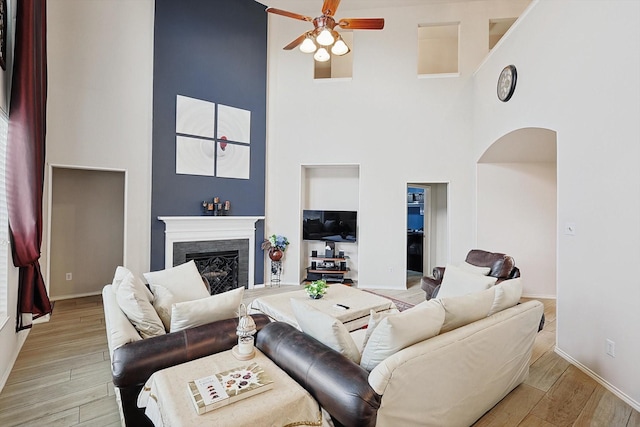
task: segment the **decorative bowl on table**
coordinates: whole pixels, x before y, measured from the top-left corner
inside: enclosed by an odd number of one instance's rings
[[[325,280],[317,280],[305,285],[305,289],[310,298],[314,299],[318,299],[322,298],[327,291],[328,286]]]

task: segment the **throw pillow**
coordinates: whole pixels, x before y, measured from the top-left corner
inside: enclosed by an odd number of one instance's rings
[[[344,324],[335,318],[301,301],[291,298],[291,305],[297,322],[300,328],[303,332],[350,359],[355,363],[360,363],[360,354],[356,344],[353,340]]]
[[[166,331],[170,331],[171,321],[172,307],[175,302],[183,302],[179,300],[165,287],[156,285],[152,287],[154,297],[152,302],[153,306],[161,320],[164,326]]]
[[[233,318],[238,316],[238,309],[242,301],[244,288],[240,287],[223,293],[212,295],[208,297],[196,300],[176,303],[172,306],[170,325],[169,331],[174,332],[220,320]]]
[[[484,290],[496,284],[497,278],[489,276],[485,276],[468,272],[459,268],[454,265],[446,264],[444,275],[437,297],[438,299],[454,296],[463,295]]]
[[[363,350],[360,366],[369,371],[373,370],[383,360],[401,350],[414,344],[437,335],[440,331],[446,313],[438,300],[429,300],[421,303],[405,311],[385,317],[373,331]]]
[[[112,280],[112,288],[114,293],[116,292],[119,286],[122,281],[127,275],[127,274],[132,273],[128,268],[122,266],[118,266],[115,272],[114,276]],[[150,300],[153,300],[153,295],[145,285],[145,292]]]
[[[520,278],[514,278],[516,279],[505,280],[494,287],[495,291],[495,297],[492,305],[487,315],[489,316],[505,309],[513,306],[518,303],[522,294],[523,286]]]
[[[465,271],[472,273],[486,276],[490,273],[491,269],[490,267],[483,267],[474,265],[469,263],[465,261],[462,262],[456,265],[459,268]]]
[[[495,295],[495,288],[494,287],[482,291],[469,294],[439,299],[445,311],[445,317],[441,332],[444,333],[480,319],[486,317],[494,301]]]
[[[383,319],[391,315],[397,314],[398,312],[391,313],[389,312],[375,312],[374,310],[370,310],[370,314],[368,323],[361,348],[364,349],[371,335],[375,329],[380,323]]]
[[[153,307],[147,294],[148,290],[142,281],[130,272],[121,281],[116,293],[116,298],[119,306],[129,320],[139,332],[142,338],[147,338],[162,335],[166,333],[161,320]]]
[[[180,302],[193,300],[207,297],[210,295],[193,260],[186,263],[170,268],[153,272],[143,273],[152,290],[154,286],[162,286],[168,289]]]

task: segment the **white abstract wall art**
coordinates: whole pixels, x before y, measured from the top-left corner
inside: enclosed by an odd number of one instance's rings
[[[211,102],[206,101],[183,96],[177,94],[176,103],[176,133],[203,137],[214,138],[215,108],[215,104]]]
[[[176,174],[212,176],[240,179],[250,179],[250,135],[251,111],[225,105],[218,104],[216,113],[216,104],[208,101],[177,95],[176,100]]]
[[[249,179],[250,175],[250,147],[245,145],[231,144],[224,141],[219,141],[217,147],[217,172],[216,176],[221,177],[241,179]]]
[[[218,104],[217,138],[235,142],[245,143],[250,144],[250,133],[251,113],[250,111],[229,106]]]
[[[176,174],[215,176],[215,165],[214,152],[215,142],[210,140],[180,136],[176,136]]]

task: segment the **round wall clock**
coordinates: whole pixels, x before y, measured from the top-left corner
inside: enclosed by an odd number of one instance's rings
[[[517,75],[516,67],[513,65],[508,65],[502,70],[498,79],[497,88],[497,95],[500,100],[506,103],[512,96],[516,87]]]

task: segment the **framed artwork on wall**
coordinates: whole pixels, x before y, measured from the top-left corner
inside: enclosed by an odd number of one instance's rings
[[[176,174],[210,176],[238,179],[250,179],[250,143],[251,111],[211,102],[181,95],[176,95]]]
[[[7,0],[0,0],[0,67],[4,70],[6,70],[6,59],[7,29],[7,25],[9,18],[7,8]]]

